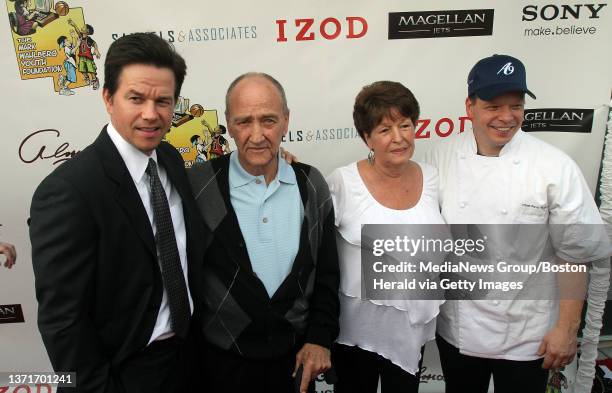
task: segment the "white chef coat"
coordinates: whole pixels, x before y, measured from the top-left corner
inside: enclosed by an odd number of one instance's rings
[[[502,149],[498,158],[478,155],[473,131],[469,130],[447,141],[438,144],[426,154],[425,161],[437,167],[439,172],[440,201],[442,215],[448,224],[602,224],[601,218],[584,178],[576,164],[562,151],[520,130]],[[539,358],[536,353],[543,337],[554,325],[558,318],[558,300],[486,300],[447,301],[441,308],[438,320],[438,334],[466,355],[513,360],[534,360]],[[551,238],[548,225],[543,225],[543,230],[538,232],[540,237],[521,242],[512,247],[512,252],[519,261],[521,255],[542,255],[537,248],[554,247],[554,254],[569,262],[587,262],[609,256],[609,245],[603,226],[596,242],[592,232],[586,240],[578,231],[557,239]]]

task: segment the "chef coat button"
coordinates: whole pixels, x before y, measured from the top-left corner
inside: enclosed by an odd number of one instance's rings
[[[460,205],[461,208],[465,208],[467,205],[467,203],[465,202],[461,202]]]
[[[495,306],[497,306],[501,303],[500,302],[499,300],[495,300],[491,303]]]
[[[502,209],[501,212],[502,215],[507,215],[508,213],[509,212],[505,209]]]
[[[262,182],[258,177],[255,181],[256,184],[261,184]]]
[[[460,157],[460,159],[464,159],[467,157],[465,155],[461,154]]]
[[[520,162],[520,160],[518,159],[514,159],[513,162],[515,165],[519,164]]]
[[[263,223],[267,223],[268,222],[268,218],[266,217],[265,216],[262,220]]]

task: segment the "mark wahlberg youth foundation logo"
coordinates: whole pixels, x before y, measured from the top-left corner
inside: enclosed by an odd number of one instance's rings
[[[540,109],[531,109],[525,110],[524,121],[522,125],[522,129],[527,132],[545,131],[562,132],[587,133],[591,133],[594,113],[594,109],[577,109],[555,108],[542,108]]]
[[[25,322],[23,313],[22,308],[20,304],[10,304],[8,305],[0,305],[0,324],[13,323],[21,323]]]
[[[389,13],[389,26],[388,39],[442,38],[447,37],[472,36],[479,36],[492,35],[494,15],[494,9],[478,9],[476,10],[456,10],[434,11],[406,12],[399,12]]]
[[[53,89],[59,96],[75,96],[75,89],[89,86],[93,91],[99,88],[96,60],[100,59],[101,55],[94,37],[94,27],[86,22],[83,8],[70,5],[65,1],[38,0],[34,1],[20,0],[6,0],[10,27],[20,76],[22,80],[49,78],[53,79]]]

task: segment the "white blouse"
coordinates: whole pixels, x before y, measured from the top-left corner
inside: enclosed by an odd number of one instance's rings
[[[340,332],[337,343],[355,346],[379,354],[413,375],[417,373],[421,347],[428,341],[435,337],[436,317],[443,300],[361,300],[361,225],[366,224],[443,224],[444,221],[439,211],[438,198],[438,178],[436,169],[431,165],[418,163],[423,173],[423,188],[421,196],[416,205],[409,209],[399,210],[388,208],[377,202],[367,189],[357,169],[357,162],[334,170],[327,179],[335,210],[335,220],[341,277],[340,284]]]

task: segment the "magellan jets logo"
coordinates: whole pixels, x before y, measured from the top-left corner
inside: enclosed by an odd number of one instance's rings
[[[389,13],[389,28],[388,39],[396,39],[434,38],[468,36],[479,36],[492,35],[494,14],[494,9],[480,9],[478,10],[459,10],[437,11],[403,12],[399,12]]]
[[[0,324],[13,323],[19,323],[24,322],[24,317],[21,305],[19,304],[11,304],[9,305],[0,305]]]
[[[544,131],[564,132],[585,133],[590,133],[592,129],[594,109],[576,109],[554,108],[541,108],[539,109],[533,109],[525,110],[524,117],[524,121],[522,125],[522,129],[527,132]]]

